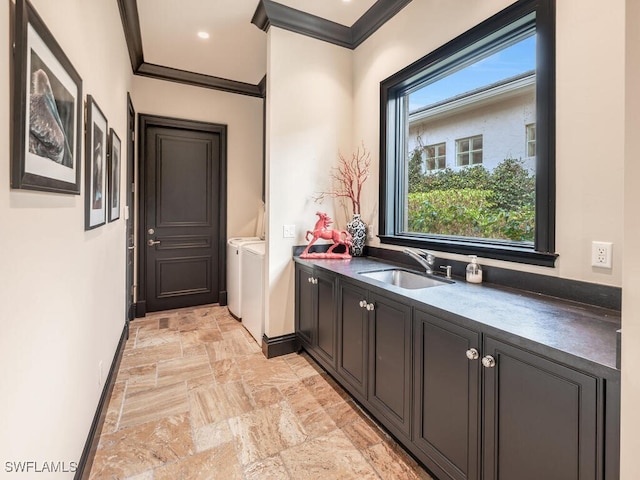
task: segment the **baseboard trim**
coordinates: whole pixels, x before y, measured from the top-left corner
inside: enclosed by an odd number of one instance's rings
[[[262,351],[265,357],[269,359],[298,351],[300,347],[296,333],[270,338],[263,334],[262,345]]]
[[[85,480],[89,478],[90,472],[98,445],[100,436],[107,412],[107,408],[114,386],[126,342],[129,337],[129,324],[127,321],[124,327],[103,389],[82,455],[78,463],[78,467],[73,480]]]

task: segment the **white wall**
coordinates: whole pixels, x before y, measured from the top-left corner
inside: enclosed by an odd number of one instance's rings
[[[259,98],[229,93],[143,77],[135,76],[133,81],[132,100],[137,114],[150,114],[227,125],[227,237],[255,236],[257,216],[262,200],[263,140],[263,100]]]
[[[10,190],[9,43],[9,2],[2,2],[0,9],[0,128],[0,226],[0,412],[0,477],[7,476],[6,461],[28,461],[78,462],[86,441],[103,385],[99,385],[98,363],[103,361],[103,381],[109,369],[125,320],[125,223],[122,219],[88,232],[84,232],[84,192],[79,196]],[[76,0],[33,0],[33,4],[83,79],[83,96],[93,95],[119,137],[126,140],[127,95],[132,75],[117,5],[113,0],[80,1]],[[38,478],[71,478],[73,474],[42,474]],[[82,173],[84,178],[84,154],[80,154]],[[127,150],[123,149],[123,167]]]
[[[596,0],[557,1],[557,109],[556,113],[557,191],[556,207],[557,219],[556,250],[559,255],[556,268],[534,267],[490,260],[481,260],[486,264],[620,287],[623,255],[622,231],[624,116],[624,10],[622,2],[609,2],[604,13],[602,3]],[[379,150],[379,85],[381,81],[509,5],[513,0],[489,0],[481,2],[422,0],[412,2],[357,49],[354,56],[354,138],[363,140],[377,154]],[[613,270],[595,269],[590,266],[591,244],[593,240],[614,242]],[[363,213],[370,211],[377,232],[378,182],[374,180],[365,185],[366,196]],[[442,257],[467,259],[448,254]],[[380,246],[376,239],[371,245]]]
[[[312,230],[317,218],[314,213],[319,210],[327,212],[335,221],[333,228],[345,229],[344,215],[334,208],[333,202],[326,201],[321,205],[314,203],[312,195],[329,187],[329,168],[336,163],[338,152],[350,155],[354,147],[351,142],[352,51],[273,27],[268,31],[267,149],[267,212],[268,266],[267,270],[269,290],[265,331],[268,338],[294,332],[292,246],[306,244],[304,237],[306,230]],[[296,238],[283,238],[282,229],[284,224],[294,224],[296,229]]]

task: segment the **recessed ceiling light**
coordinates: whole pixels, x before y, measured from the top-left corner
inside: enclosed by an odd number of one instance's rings
[[[209,33],[208,33],[204,31],[199,31],[197,34],[199,38],[204,39],[208,39],[210,37]]]

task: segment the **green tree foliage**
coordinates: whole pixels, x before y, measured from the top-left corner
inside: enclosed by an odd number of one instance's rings
[[[533,241],[535,221],[535,177],[516,159],[505,159],[492,172],[480,165],[455,171],[449,168],[425,175],[418,168],[411,170],[412,155],[409,168],[408,229],[413,232],[519,241]]]

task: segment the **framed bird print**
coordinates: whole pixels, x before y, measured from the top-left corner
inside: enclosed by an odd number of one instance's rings
[[[85,230],[90,230],[106,223],[108,174],[107,170],[108,126],[106,118],[91,95],[87,95],[87,117],[85,147]]]
[[[81,171],[81,141],[83,121],[82,108],[82,80],[51,33],[28,0],[16,0],[15,10],[14,37],[15,50],[14,54],[12,92],[12,113],[13,121],[11,179],[12,188],[27,189],[70,194],[80,194]]]

